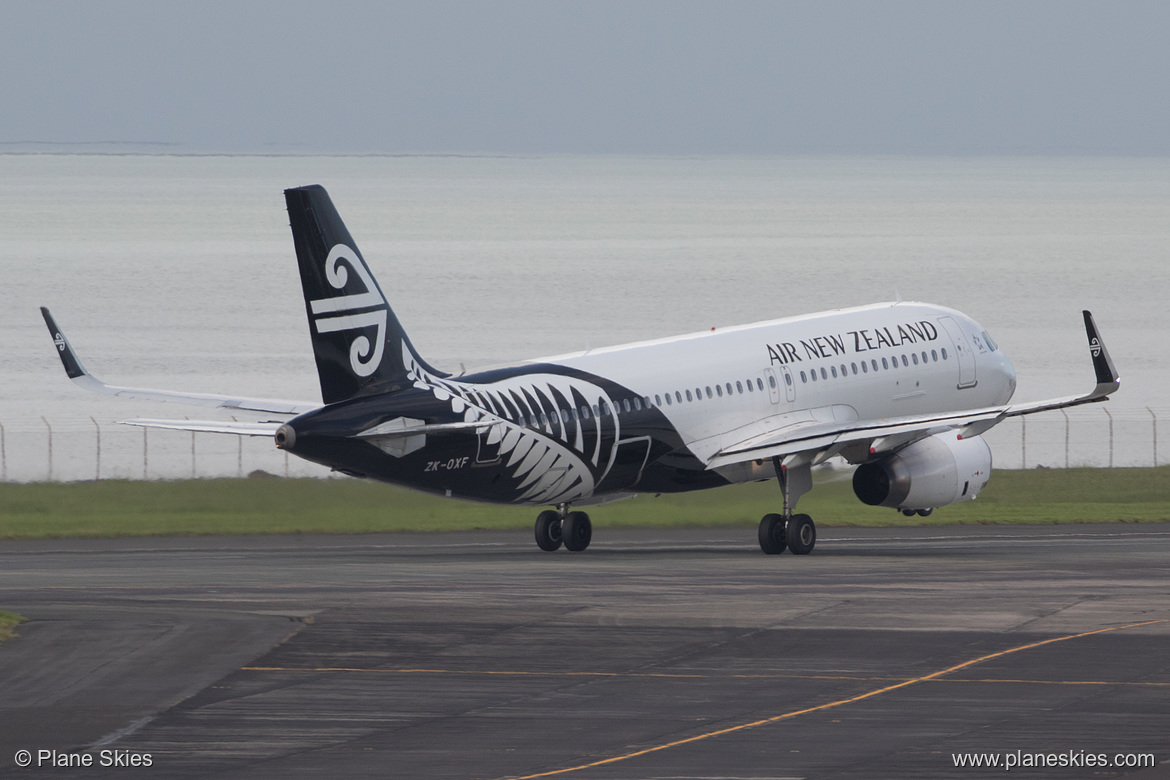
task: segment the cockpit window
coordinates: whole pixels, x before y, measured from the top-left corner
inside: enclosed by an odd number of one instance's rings
[[[998,351],[998,346],[994,339],[990,335],[987,331],[983,331],[981,335],[987,347],[992,351]]]

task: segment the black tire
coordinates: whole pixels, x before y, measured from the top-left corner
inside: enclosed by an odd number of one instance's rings
[[[565,518],[562,528],[564,545],[567,550],[577,552],[585,550],[591,541],[592,531],[590,518],[585,512],[569,512]]]
[[[762,519],[759,526],[758,537],[760,546],[764,553],[771,555],[783,553],[787,547],[785,535],[785,522],[783,516],[779,514],[767,514]]]
[[[562,525],[559,513],[554,510],[545,510],[538,515],[535,525],[535,536],[536,542],[540,549],[549,552],[555,551],[561,547],[563,540]]]
[[[927,509],[921,509],[917,510],[916,514],[921,517],[925,518],[930,516],[934,512],[933,508],[929,508]]]
[[[804,555],[810,553],[815,546],[816,538],[816,532],[815,525],[809,515],[794,515],[788,522],[785,534],[789,549],[796,555]]]

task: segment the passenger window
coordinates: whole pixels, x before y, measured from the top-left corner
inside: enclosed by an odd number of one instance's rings
[[[629,399],[623,399],[622,405],[624,409],[627,413],[631,411],[631,407]]]
[[[836,366],[832,366],[831,369],[831,374],[833,378],[837,378],[838,374],[838,372]]]
[[[785,377],[786,383],[788,387],[792,387],[793,381],[791,374],[786,372]]]
[[[549,426],[549,420],[546,414],[543,411],[540,416],[540,420],[543,426]]]
[[[883,369],[889,369],[889,365],[886,357],[882,357],[882,365]]]
[[[682,396],[681,392],[677,391],[675,391],[675,397],[677,402],[681,404],[682,402]]]
[[[709,400],[713,397],[712,389],[709,385],[706,388],[706,395]]]
[[[599,408],[597,404],[593,404],[592,409],[593,413],[595,417],[599,417],[601,416]]]
[[[590,419],[589,407],[583,404],[580,408],[581,419],[588,420]]]
[[[736,385],[737,391],[739,394],[743,394],[744,390],[743,391],[743,386],[741,381],[737,380]]]
[[[938,354],[937,350],[931,350],[932,362],[938,362]]]
[[[878,364],[876,359],[872,359],[872,368],[874,372],[878,372]]]
[[[643,404],[647,410],[651,408],[651,402],[649,396],[645,396],[647,397],[643,397]]]
[[[764,389],[763,381],[761,378],[757,378],[757,382],[758,390],[762,392]]]
[[[902,355],[901,358],[903,367],[908,367],[909,365],[906,355]]]
[[[861,367],[863,373],[868,373],[868,364],[867,364],[863,361],[862,360]]]
[[[821,377],[824,381],[828,379],[828,373],[827,371],[823,366],[820,370]]]
[[[941,350],[941,356],[944,361],[948,359],[947,350],[943,347]]]
[[[656,407],[660,407],[662,404],[661,396],[657,393],[654,398]],[[669,394],[667,394],[667,398],[669,399]]]
[[[851,363],[851,367],[853,375],[857,375],[858,373],[858,368],[857,363]]]
[[[723,395],[722,387],[719,384],[715,386],[716,393],[721,399]]]
[[[748,392],[754,392],[754,386],[753,381],[749,379],[747,382],[747,388]]]
[[[702,392],[701,388],[695,388],[695,397],[697,401],[701,401],[702,399]]]
[[[777,388],[775,377],[773,374],[769,374],[768,379],[769,387],[773,389]]]
[[[726,390],[728,396],[732,395],[732,387],[730,383],[731,382],[729,382],[725,384]]]
[[[690,389],[686,389],[686,398],[688,402],[692,402],[692,393]]]
[[[916,353],[912,353],[911,357],[912,357],[913,361],[912,361],[914,365],[918,365],[919,363],[919,359],[917,354]]]
[[[807,376],[805,371],[801,369],[800,376],[801,382],[806,384],[808,380],[807,381]]]
[[[665,396],[666,404],[668,406],[672,405],[671,395],[668,391]]]
[[[810,375],[813,382],[816,382],[818,378],[817,373],[815,369],[811,369],[813,370],[810,370]]]
[[[635,411],[640,411],[642,406],[640,398],[635,398],[633,404]]]

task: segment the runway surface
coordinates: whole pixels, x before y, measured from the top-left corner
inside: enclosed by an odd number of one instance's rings
[[[825,529],[812,556],[764,556],[755,545],[755,529],[661,531],[597,530],[586,553],[540,553],[528,533],[0,542],[0,607],[31,618],[0,651],[0,775],[23,776],[300,777],[675,779],[1026,777],[1167,777],[1169,768],[1118,767],[1114,760],[1170,762],[1170,526],[1117,524],[1105,526]],[[1001,762],[1050,753],[1073,765],[1048,769],[957,768],[955,755],[995,754]],[[93,767],[53,770],[39,749],[91,757]],[[150,768],[102,768],[99,763],[136,757]],[[19,750],[31,750],[33,768],[18,769]]]

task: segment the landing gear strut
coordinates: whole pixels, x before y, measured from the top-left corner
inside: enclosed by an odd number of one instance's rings
[[[816,528],[810,516],[793,514],[793,510],[799,497],[811,489],[811,467],[807,463],[794,467],[782,465],[781,458],[773,458],[783,498],[783,514],[770,513],[763,517],[759,526],[758,538],[761,549],[767,554],[771,555],[783,553],[788,548],[793,554],[804,555],[812,551],[816,541]]]
[[[569,504],[560,504],[556,510],[545,510],[538,515],[535,525],[535,539],[540,549],[549,552],[559,549],[563,545],[567,550],[576,552],[585,550],[591,541],[592,531],[591,522],[587,513],[576,511],[569,511]]]

